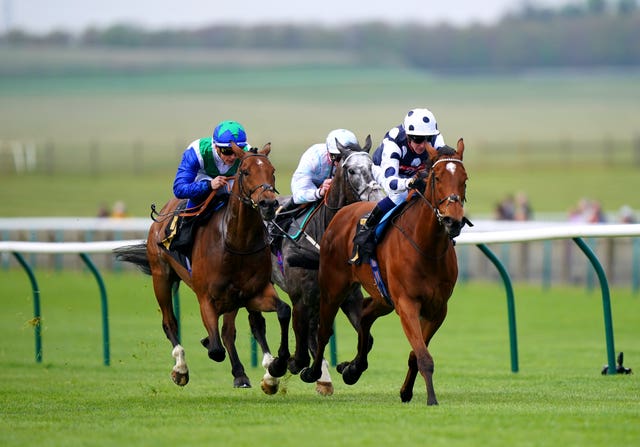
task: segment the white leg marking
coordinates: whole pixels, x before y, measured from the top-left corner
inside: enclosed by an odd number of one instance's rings
[[[185,374],[189,371],[186,363],[185,354],[184,348],[179,344],[174,347],[172,351],[172,355],[176,362],[175,367],[174,365],[173,370],[181,374]]]
[[[322,363],[321,369],[322,373],[319,381],[322,382],[332,383],[331,377],[329,371],[329,365],[325,358],[324,360],[323,358]]]
[[[268,369],[269,365],[273,362],[274,358],[270,353],[264,353],[263,356],[262,365],[266,370],[262,380],[267,384],[271,386],[278,385],[280,379],[274,377],[269,374]]]

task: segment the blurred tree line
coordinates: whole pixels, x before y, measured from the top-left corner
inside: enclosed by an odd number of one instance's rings
[[[132,24],[118,24],[104,28],[88,28],[78,35],[60,30],[44,35],[31,35],[19,30],[13,30],[0,36],[0,45],[19,45],[101,47],[242,49],[263,50],[331,50],[348,51],[358,63],[370,65],[395,65],[449,72],[517,71],[532,68],[588,68],[608,66],[631,67],[640,65],[640,11],[636,0],[588,0],[581,3],[571,3],[556,9],[535,6],[525,1],[516,12],[505,15],[497,24],[489,26],[477,24],[464,27],[456,27],[446,24],[428,26],[416,24],[392,25],[380,22],[359,23],[336,27],[301,25],[257,25],[244,27],[214,24],[195,30],[146,30]]]

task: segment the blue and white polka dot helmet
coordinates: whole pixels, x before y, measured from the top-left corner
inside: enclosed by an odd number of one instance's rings
[[[436,118],[432,112],[425,108],[419,108],[408,111],[403,124],[407,135],[426,136],[432,136],[437,135],[441,132],[438,131]]]
[[[246,133],[242,125],[235,121],[226,120],[219,123],[215,128],[213,134],[213,141],[215,145],[222,147],[231,147],[231,142],[235,142],[239,147],[244,148],[247,144]]]

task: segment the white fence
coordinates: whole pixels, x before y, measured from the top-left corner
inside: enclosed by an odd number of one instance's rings
[[[630,237],[637,238],[640,234],[640,224],[558,225],[528,222],[522,225],[515,225],[511,223],[482,223],[478,222],[476,226],[467,230],[456,239],[457,246],[476,245],[492,261],[500,273],[506,289],[511,353],[511,370],[515,372],[519,371],[514,296],[509,274],[500,261],[487,246],[487,244],[524,243],[561,239],[573,240],[577,244],[587,257],[598,275],[602,292],[603,311],[608,365],[602,373],[616,374],[615,352],[608,281],[596,255],[583,240],[583,238],[609,238]],[[104,360],[105,365],[109,365],[109,340],[107,302],[106,292],[99,273],[86,253],[110,253],[114,248],[140,243],[142,239],[126,240],[91,242],[52,242],[0,241],[0,253],[12,253],[23,266],[31,278],[34,295],[34,320],[39,321],[39,290],[31,268],[23,258],[21,253],[79,254],[88,267],[93,270],[100,287],[103,308]],[[135,220],[72,219],[71,221],[62,221],[78,229],[88,229],[95,230],[97,225],[104,230],[118,231],[138,229],[142,222]],[[0,230],[25,229],[51,228],[52,219],[31,220],[19,219],[14,220],[0,219]],[[40,338],[40,324],[35,326],[36,338],[36,360],[41,362],[42,354]],[[638,267],[639,262],[634,260],[634,269]],[[150,224],[145,220],[145,228]]]

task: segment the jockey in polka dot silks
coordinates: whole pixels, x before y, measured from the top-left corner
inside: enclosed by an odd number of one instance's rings
[[[430,110],[424,108],[410,110],[405,117],[403,123],[389,130],[386,134],[381,144],[373,154],[374,168],[374,174],[378,183],[383,186],[387,196],[378,203],[371,213],[354,238],[354,252],[350,262],[357,264],[368,261],[375,250],[374,241],[374,229],[384,215],[407,198],[408,193],[416,179],[415,175],[426,167],[429,157],[426,149],[427,143],[437,149],[446,145],[438,129],[436,118]]]

